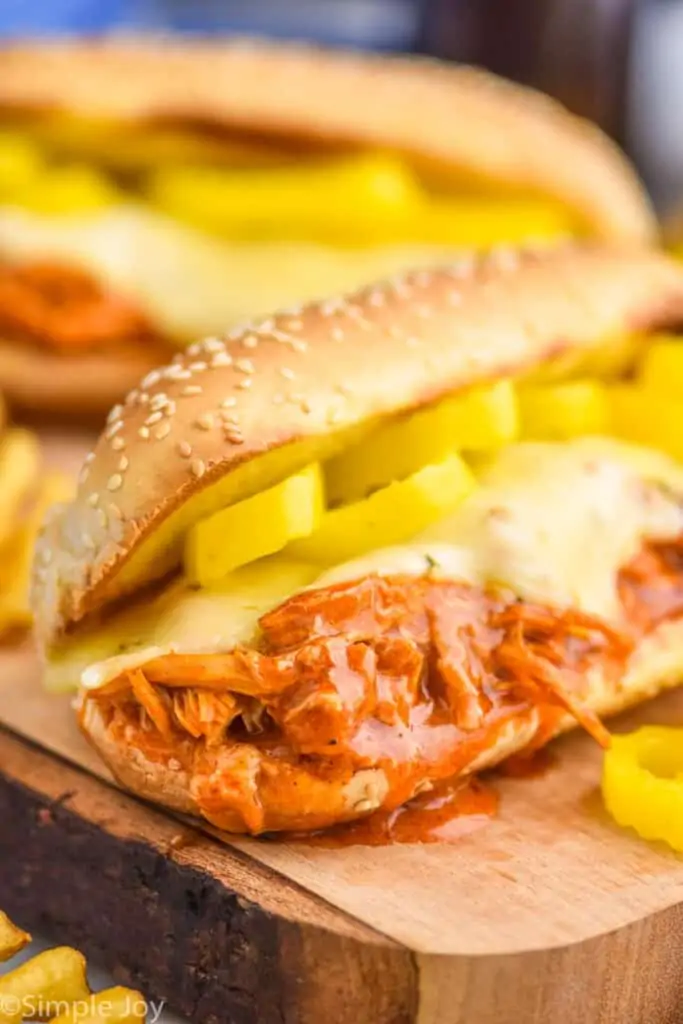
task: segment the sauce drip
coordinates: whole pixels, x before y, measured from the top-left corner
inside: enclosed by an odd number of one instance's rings
[[[462,838],[486,824],[498,809],[498,794],[490,785],[477,778],[447,780],[438,784],[431,791],[423,793],[396,809],[378,811],[366,818],[318,832],[285,834],[269,837],[280,841],[291,842],[325,848],[337,848],[356,845],[379,846],[399,844],[456,843]]]

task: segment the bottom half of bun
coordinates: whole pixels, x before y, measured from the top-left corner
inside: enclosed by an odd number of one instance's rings
[[[30,414],[53,416],[75,420],[92,420],[100,418],[131,389],[136,386],[144,375],[168,357],[168,349],[156,344],[124,345],[102,350],[71,354],[63,354],[20,342],[1,340],[0,345],[0,389],[11,407]]]

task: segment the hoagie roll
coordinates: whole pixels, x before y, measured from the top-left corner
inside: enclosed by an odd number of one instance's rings
[[[352,294],[258,320],[226,337],[209,337],[152,374],[116,408],[83,471],[76,500],[49,517],[35,556],[33,604],[51,689],[79,688],[79,723],[121,782],[135,792],[233,831],[316,829],[400,805],[440,780],[494,766],[514,753],[531,751],[577,723],[606,743],[602,719],[679,681],[683,664],[683,468],[676,458],[677,433],[662,418],[673,399],[661,389],[657,369],[667,362],[666,387],[683,380],[681,354],[671,333],[683,319],[683,271],[661,255],[582,246],[538,253],[504,250],[430,271],[418,270]]]

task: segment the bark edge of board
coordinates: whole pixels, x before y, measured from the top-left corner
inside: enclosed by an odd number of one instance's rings
[[[92,962],[112,972],[117,981],[142,989],[150,999],[165,1000],[169,1008],[201,1024],[394,1024],[415,1021],[417,992],[415,962],[410,952],[303,891],[293,883],[258,864],[0,729],[0,906],[28,928],[82,950]]]

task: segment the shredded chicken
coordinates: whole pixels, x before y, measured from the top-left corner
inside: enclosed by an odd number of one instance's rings
[[[589,614],[534,605],[497,590],[423,577],[374,577],[298,594],[261,619],[262,640],[258,648],[240,648],[225,654],[167,655],[125,674],[91,695],[120,727],[132,722],[142,708],[142,731],[134,742],[146,744],[145,735],[171,741],[174,749],[190,750],[194,793],[204,814],[221,823],[221,810],[239,815],[250,831],[274,826],[259,803],[259,785],[279,788],[277,801],[295,801],[300,812],[287,811],[287,827],[310,827],[310,820],[324,821],[328,780],[341,787],[359,771],[381,769],[390,807],[404,802],[425,779],[445,778],[464,771],[496,743],[503,725],[535,722],[529,750],[547,741],[570,714],[602,745],[609,744],[608,732],[587,705],[593,675],[616,683],[638,637],[668,617],[683,614],[683,541],[667,545],[651,545],[620,572],[619,587],[624,613],[623,632]],[[234,773],[244,765],[243,779]]]
[[[147,318],[127,299],[104,289],[84,270],[55,263],[42,262],[14,266],[0,265],[0,335],[11,340],[25,340],[62,353],[104,348],[123,343],[139,343],[159,340]]]

